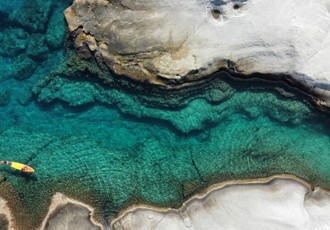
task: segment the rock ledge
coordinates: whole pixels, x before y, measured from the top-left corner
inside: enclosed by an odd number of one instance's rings
[[[320,104],[330,105],[330,68],[327,62],[330,57],[330,26],[329,1],[323,0],[251,0],[237,1],[233,0],[219,1],[204,0],[200,1],[190,0],[179,2],[175,0],[161,1],[154,0],[142,1],[133,1],[121,0],[117,1],[97,0],[74,0],[72,6],[65,10],[65,15],[70,31],[74,33],[76,47],[82,50],[89,49],[99,61],[104,63],[117,74],[128,76],[136,80],[169,87],[182,84],[200,79],[221,69],[230,69],[234,72],[246,75],[253,73],[288,75],[300,82],[313,94],[320,96]]]

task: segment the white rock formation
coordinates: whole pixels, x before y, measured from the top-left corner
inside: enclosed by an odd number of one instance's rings
[[[214,190],[203,198],[195,198],[189,201],[179,210],[156,211],[149,208],[137,208],[128,212],[113,223],[113,230],[140,230],[144,229],[161,230],[238,230],[246,229],[261,230],[267,229],[270,230],[323,230],[330,229],[330,195],[321,190],[317,190],[309,193],[309,188],[303,184],[294,180],[286,179],[276,179],[271,182],[266,184],[249,184],[233,185]]]
[[[38,230],[70,230],[74,229],[85,230],[104,230],[107,228],[101,224],[96,222],[93,218],[94,210],[93,208],[81,202],[72,199],[60,193],[53,194],[52,201],[48,213]],[[16,220],[12,214],[9,206],[7,201],[0,196],[0,229],[16,230],[20,229],[19,225],[25,223],[17,223]]]
[[[41,226],[38,230],[69,230],[73,229],[86,230],[102,230],[106,228],[95,221],[92,217],[94,213],[93,208],[89,206],[78,201],[72,199],[60,193],[53,194],[52,201],[48,213]]]
[[[71,32],[81,28],[76,39],[76,47],[87,44],[97,57],[102,56],[109,67],[119,74],[124,74],[139,80],[145,80],[157,84],[167,84],[171,82],[182,83],[199,78],[214,72],[220,68],[233,68],[238,72],[249,74],[255,72],[277,74],[288,74],[318,94],[322,94],[324,99],[330,100],[330,66],[328,62],[330,58],[330,0],[188,0],[184,1],[170,0],[119,0],[115,1],[101,0],[74,0],[73,4],[64,12]]]

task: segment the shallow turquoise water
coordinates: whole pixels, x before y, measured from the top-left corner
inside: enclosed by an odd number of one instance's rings
[[[330,118],[310,106],[303,97],[283,90],[283,85],[270,85],[265,83],[233,81],[226,75],[220,74],[202,89],[189,91],[188,96],[171,97],[181,102],[166,105],[154,102],[165,100],[148,94],[141,95],[133,90],[102,86],[97,82],[76,76],[66,77],[56,75],[34,95],[31,89],[65,60],[63,42],[60,47],[52,38],[60,35],[65,26],[61,12],[70,2],[44,4],[22,7],[48,9],[51,20],[35,28],[35,21],[43,21],[42,15],[25,24],[15,13],[7,13],[14,8],[7,1],[0,0],[0,14],[5,16],[1,23],[1,32],[20,41],[22,47],[8,54],[1,54],[0,61],[3,72],[1,79],[0,148],[0,159],[29,163],[37,171],[31,177],[1,165],[0,194],[10,200],[18,222],[25,222],[28,228],[38,225],[46,211],[53,193],[61,192],[96,207],[98,217],[110,218],[129,205],[137,203],[145,203],[160,206],[178,207],[189,196],[211,184],[226,180],[245,178],[258,178],[280,173],[292,174],[330,190]],[[41,49],[35,54],[31,54],[31,41],[35,33],[47,39],[42,45],[49,50]],[[17,61],[17,55],[23,60],[29,60],[26,66]],[[54,24],[59,25],[51,31],[46,28]],[[14,1],[23,5],[23,1]],[[33,67],[32,73],[27,72]]]

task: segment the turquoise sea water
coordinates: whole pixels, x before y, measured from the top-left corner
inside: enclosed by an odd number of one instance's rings
[[[259,82],[234,81],[227,74],[219,73],[209,82],[196,88],[166,93],[162,97],[146,89],[135,91],[133,82],[125,81],[130,87],[114,84],[104,85],[95,80],[97,76],[89,71],[72,71],[70,75],[60,73],[68,66],[63,64],[67,61],[64,46],[66,28],[62,12],[71,1],[10,1],[0,0],[0,28],[2,47],[0,54],[0,159],[29,163],[36,171],[35,175],[27,175],[0,165],[0,195],[8,200],[18,223],[24,223],[23,229],[33,228],[38,225],[47,211],[51,196],[57,191],[97,207],[97,217],[108,219],[115,216],[128,205],[140,203],[169,207],[179,207],[185,199],[213,183],[240,178],[259,178],[281,173],[293,174],[326,189],[330,189],[330,117],[312,107],[304,97],[286,89],[284,85]],[[49,75],[57,69],[62,70],[57,74]]]

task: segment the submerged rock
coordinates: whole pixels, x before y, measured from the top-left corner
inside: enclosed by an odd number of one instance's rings
[[[8,79],[13,78],[17,80],[23,80],[29,78],[34,72],[37,67],[37,63],[30,59],[26,54],[22,54],[17,57],[9,58],[1,58],[0,56],[0,64],[3,66],[2,71],[3,71],[1,75],[0,81],[3,81]]]
[[[46,60],[49,52],[49,50],[46,44],[46,38],[43,34],[35,33],[31,35],[31,40],[29,46],[27,50],[27,55],[32,59],[36,61],[41,61]]]
[[[302,98],[292,91],[286,91],[279,83],[275,90],[271,88],[276,84],[267,87],[266,85],[259,82],[252,82],[256,89],[249,89],[249,84],[246,82],[241,82],[230,80],[228,74],[221,72],[213,76],[211,81],[191,87],[183,88],[179,90],[164,90],[145,87],[141,87],[141,91],[135,90],[131,92],[116,86],[110,86],[97,82],[89,81],[92,77],[96,75],[85,70],[83,73],[75,72],[76,78],[70,77],[63,78],[60,74],[54,74],[41,80],[33,89],[33,91],[39,101],[43,103],[50,103],[60,101],[72,107],[84,107],[98,103],[105,105],[111,106],[115,105],[121,113],[140,119],[151,119],[168,123],[176,130],[183,133],[189,133],[193,131],[202,131],[208,127],[222,122],[235,114],[240,114],[250,119],[256,119],[259,117],[266,117],[278,122],[294,125],[309,116],[312,110],[306,104],[299,101]],[[135,83],[135,88],[140,87]],[[286,95],[290,94],[290,100]],[[277,93],[281,89],[281,94]]]
[[[8,7],[9,11],[8,19],[10,23],[16,24],[22,27],[31,32],[43,32],[47,28],[47,24],[52,9],[53,1],[35,0],[34,1],[16,0],[15,3],[7,4],[3,4]]]
[[[251,73],[280,74],[291,77],[302,84],[310,92],[321,95],[325,99],[330,99],[329,87],[318,87],[318,82],[329,85],[330,68],[327,62],[330,51],[330,38],[329,31],[330,25],[329,2],[321,0],[314,1],[308,0],[282,0],[278,1],[264,0],[222,1],[200,1],[188,0],[183,3],[174,0],[166,1],[149,0],[145,1],[137,1],[75,0],[72,5],[64,12],[70,31],[75,33],[75,44],[77,48],[87,45],[91,51],[117,74],[126,75],[134,79],[167,86],[179,85],[200,79],[222,68],[246,75]]]
[[[71,106],[80,106],[89,104],[94,102],[96,97],[100,97],[99,93],[94,85],[85,82],[81,82],[69,81],[69,80],[57,77],[52,80],[45,88],[41,88],[41,90],[37,92],[39,97],[40,101],[49,103],[54,100],[59,99],[67,103]],[[35,89],[35,93],[36,91],[38,89]]]
[[[63,46],[64,37],[66,32],[66,27],[65,20],[64,20],[62,8],[61,8],[54,10],[47,27],[46,38],[47,44],[50,49],[54,49],[57,50],[62,48]]]
[[[9,104],[11,96],[11,93],[8,91],[1,91],[0,94],[0,107],[3,106],[7,106],[5,105]]]
[[[23,106],[27,106],[29,104],[33,101],[33,98],[32,89],[28,88],[26,88],[16,99],[19,104]]]
[[[8,28],[0,32],[0,41],[2,48],[1,50],[0,48],[0,56],[7,57],[13,57],[17,56],[26,50],[27,46],[28,46],[30,38],[29,34],[22,29],[20,28]]]

